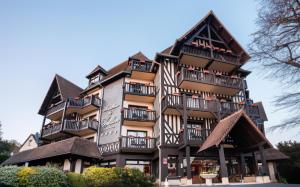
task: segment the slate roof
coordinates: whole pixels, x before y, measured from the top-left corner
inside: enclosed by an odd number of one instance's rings
[[[15,154],[2,163],[2,165],[6,165],[24,163],[26,162],[38,160],[45,159],[57,156],[66,155],[76,155],[90,158],[99,159],[101,158],[101,156],[97,146],[95,142],[92,142],[86,139],[81,138],[77,137],[73,137],[68,139],[53,143],[44,145],[30,150],[28,150],[21,152]]]

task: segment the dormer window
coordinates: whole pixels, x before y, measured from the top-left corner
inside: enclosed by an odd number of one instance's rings
[[[101,75],[97,75],[91,78],[90,79],[90,85],[95,84],[99,82],[102,76]]]

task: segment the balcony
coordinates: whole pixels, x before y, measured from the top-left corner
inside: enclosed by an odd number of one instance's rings
[[[64,124],[64,128],[63,131],[69,133],[79,136],[82,136],[97,132],[98,126],[99,126],[99,122],[95,120],[90,120],[92,121],[86,120],[79,121],[73,120],[65,120]]]
[[[101,99],[95,96],[90,96],[86,97],[78,99],[69,98],[69,99],[65,102],[61,102],[56,105],[55,105],[48,109],[47,113],[46,114],[47,118],[53,120],[59,120],[62,116],[65,105],[65,104],[67,101],[67,107],[66,114],[68,114],[76,112],[80,114],[88,113],[89,112],[98,109],[101,105]]]
[[[124,87],[125,100],[129,101],[142,102],[153,103],[155,99],[156,93],[156,87],[138,83],[126,83],[125,82]]]
[[[143,61],[131,60],[129,63],[131,71],[131,78],[135,79],[139,79],[153,81],[155,76],[155,74],[156,73],[152,72],[153,64],[152,62]]]
[[[247,104],[243,102],[238,103],[219,100],[205,99],[200,98],[191,96],[186,96],[186,106],[188,111],[189,109],[188,115],[194,117],[212,118],[216,118],[219,113],[221,118],[223,118],[243,108],[248,115],[255,121],[260,118],[259,107],[254,104]],[[166,95],[162,100],[162,111],[164,114],[175,115],[182,115],[183,109],[183,95]]]
[[[149,153],[153,152],[156,148],[156,140],[155,138],[143,137],[136,137],[126,136],[122,136],[120,139],[120,148],[121,152],[132,152],[145,153]]]
[[[198,67],[204,68],[209,66],[210,69],[218,70],[224,72],[229,72],[233,70],[236,67],[240,65],[239,61],[237,56],[230,53],[221,52],[213,51],[211,54],[211,50],[208,48],[203,48],[190,45],[183,45],[181,53],[179,57],[182,64],[190,65]]]
[[[195,146],[199,146],[200,144],[204,142],[204,140],[208,137],[211,132],[211,130],[210,129],[194,128],[187,128],[187,142],[185,142],[189,145]],[[184,129],[182,129],[179,135],[179,144],[183,145],[184,143]]]
[[[92,121],[84,120],[80,121],[72,120],[66,120],[65,119],[63,127],[61,123],[50,123],[46,125],[43,128],[42,137],[45,139],[51,140],[59,138],[63,138],[67,136],[68,135],[82,136],[93,133],[97,132],[98,127],[100,122],[96,121]]]
[[[186,104],[187,110],[190,110],[189,115],[189,116],[198,117],[210,118],[214,118],[216,113],[218,112],[218,106],[216,101],[214,100],[207,100],[197,97],[190,96],[186,96]],[[162,110],[165,114],[176,115],[181,115],[180,111],[184,110],[183,109],[183,96],[175,95],[168,95],[163,98],[162,103]]]
[[[60,123],[50,123],[46,125],[45,125],[42,130],[42,135],[41,133],[42,138],[50,140],[56,139],[62,137],[66,136],[65,135],[62,131],[62,124]]]
[[[209,71],[205,71],[203,72],[194,70],[190,70],[186,68],[182,68],[178,75],[178,85],[180,88],[193,90],[197,90],[214,93],[221,94],[234,95],[244,88],[244,80],[239,78],[235,76],[227,76],[219,74],[210,73]]]
[[[124,108],[123,111],[123,125],[130,126],[143,126],[150,127],[154,126],[156,119],[156,115],[155,111],[142,109],[132,108]]]

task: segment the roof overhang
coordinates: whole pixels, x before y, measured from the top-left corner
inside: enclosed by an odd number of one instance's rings
[[[200,152],[213,147],[217,147],[225,141],[226,137],[230,134],[230,136],[236,143],[238,148],[242,150],[252,150],[257,149],[259,145],[263,145],[265,149],[266,148],[272,148],[272,146],[263,133],[259,130],[255,124],[243,109],[240,110],[221,120],[214,129],[201,146],[198,152]]]

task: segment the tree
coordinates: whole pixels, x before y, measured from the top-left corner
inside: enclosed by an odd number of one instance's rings
[[[275,99],[275,106],[279,109],[287,109],[290,113],[289,119],[287,119],[280,124],[273,126],[271,130],[278,129],[292,128],[300,125],[300,92],[299,88],[300,80],[300,0],[259,0],[260,4],[257,21],[258,30],[252,34],[252,41],[249,46],[251,55],[254,61],[263,65],[264,71],[267,71],[267,75],[273,79],[275,78],[281,81],[281,84],[286,91]]]
[[[299,174],[300,172],[300,143],[289,141],[287,142],[279,142],[277,146],[280,151],[291,158],[287,159],[289,160],[285,160],[278,163],[277,169],[279,173],[281,178],[285,179],[288,183],[295,183],[299,184],[300,182]]]
[[[3,136],[2,128],[2,124],[0,120],[0,140],[2,140],[2,134]]]
[[[2,139],[3,132],[2,131],[2,125],[0,121],[0,163],[1,163],[7,159],[8,157],[9,159],[9,157],[12,152],[16,152],[18,149],[20,145],[16,140],[6,140]]]

